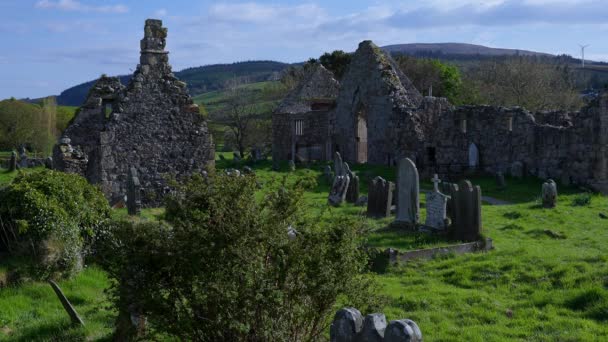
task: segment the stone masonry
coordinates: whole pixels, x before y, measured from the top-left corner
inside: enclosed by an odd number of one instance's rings
[[[467,174],[474,173],[495,174],[506,171],[516,178],[530,175],[543,179],[552,178],[563,184],[581,185],[608,194],[608,92],[589,103],[579,112],[568,113],[562,111],[533,113],[518,107],[509,108],[479,105],[454,107],[444,98],[422,97],[406,76],[401,73],[392,58],[368,40],[359,45],[340,84],[334,110],[316,114],[319,118],[302,114],[302,120],[329,121],[328,129],[323,125],[323,136],[329,134],[327,161],[333,152],[339,151],[345,162],[381,165],[395,165],[397,160],[409,157],[416,165],[421,177],[429,178],[435,173],[445,179],[458,179]],[[275,141],[281,141],[280,136],[290,133],[289,126],[278,126],[273,121]],[[316,139],[317,130],[304,131],[299,140]],[[278,153],[276,157],[285,158],[285,153]]]
[[[163,196],[168,190],[168,178],[181,178],[204,170],[214,165],[214,146],[207,124],[189,95],[185,84],[175,77],[168,62],[168,53],[165,49],[167,33],[160,20],[146,20],[144,37],[141,41],[141,53],[140,62],[128,86],[122,85],[117,77],[102,76],[90,91],[87,99],[55,148],[53,157],[56,169],[80,174],[94,184],[98,184],[108,199],[124,198],[127,190],[127,182],[130,164],[137,170],[142,188],[142,204],[147,207],[161,205]]]

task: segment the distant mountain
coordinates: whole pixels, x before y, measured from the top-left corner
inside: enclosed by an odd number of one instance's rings
[[[381,48],[391,53],[412,55],[416,56],[439,55],[483,56],[512,56],[516,55],[529,56],[545,56],[549,57],[554,55],[546,53],[537,52],[525,50],[498,48],[493,48],[479,45],[460,43],[414,43],[410,44],[401,44],[385,46]]]
[[[229,64],[219,64],[190,68],[174,73],[179,79],[187,83],[191,95],[194,96],[207,92],[225,89],[230,82],[234,80],[240,83],[252,83],[278,79],[279,73],[290,65],[289,64],[272,61],[248,61]],[[84,102],[89,90],[93,85],[96,79],[70,88],[62,92],[57,98],[58,105],[73,106],[80,106]],[[127,85],[131,79],[131,75],[123,75],[119,78],[123,84]]]

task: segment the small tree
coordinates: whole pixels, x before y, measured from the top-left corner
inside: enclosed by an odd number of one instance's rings
[[[459,70],[456,66],[444,63],[438,60],[428,59],[421,59],[403,55],[398,57],[396,60],[402,72],[410,78],[416,88],[420,90],[423,94],[427,94],[432,87],[433,96],[446,97],[453,103],[460,104],[463,91],[462,82],[462,78]]]
[[[237,177],[217,175],[206,179],[197,176],[168,200],[166,214],[167,224],[149,224],[142,226],[123,224],[116,229],[114,243],[107,253],[104,263],[116,285],[112,292],[122,318],[129,319],[131,313],[145,315],[155,330],[173,335],[184,340],[210,341],[321,341],[338,304],[355,305],[365,309],[373,300],[369,278],[365,275],[366,257],[361,249],[357,226],[352,219],[342,218],[330,224],[322,224],[306,214],[302,196],[306,180],[290,186],[283,182],[269,190],[257,201],[255,176]],[[295,227],[298,233],[295,239],[288,238],[288,226]]]
[[[327,69],[333,72],[337,79],[341,79],[344,75],[352,59],[351,55],[341,50],[336,50],[331,53],[325,53],[319,58],[319,62]]]

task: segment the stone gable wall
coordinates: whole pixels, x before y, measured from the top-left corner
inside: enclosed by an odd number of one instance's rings
[[[125,197],[128,171],[131,166],[137,169],[143,190],[142,201],[145,206],[154,206],[162,204],[162,197],[168,191],[167,182],[170,177],[180,178],[191,174],[200,172],[214,164],[214,146],[206,123],[189,95],[185,84],[174,76],[168,63],[168,52],[164,51],[167,32],[160,20],[146,20],[145,35],[141,42],[142,53],[139,64],[131,82],[126,88],[117,78],[103,77],[96,83],[74,121],[64,132],[63,143],[67,137],[73,149],[82,151],[88,160],[84,176],[91,182],[100,185],[105,195],[110,199]],[[54,150],[55,167],[62,170],[70,170],[69,164],[75,161],[83,162],[72,154],[61,152],[68,149],[60,143]]]

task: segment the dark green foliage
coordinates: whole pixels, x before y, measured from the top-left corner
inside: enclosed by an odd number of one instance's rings
[[[207,180],[196,176],[168,201],[165,216],[167,222],[142,225],[117,224],[112,241],[106,245],[103,262],[116,285],[112,292],[122,317],[126,319],[133,310],[145,314],[154,329],[171,334],[184,340],[219,341],[305,341],[322,339],[338,303],[352,305],[365,309],[374,297],[369,291],[371,284],[364,272],[367,262],[360,247],[356,221],[346,218],[324,224],[304,215],[305,206],[302,197],[307,181],[290,185],[282,183],[265,192],[261,198],[255,195],[257,188],[255,176],[235,177],[216,175]],[[299,232],[295,240],[289,240],[287,232],[290,224]]]
[[[31,271],[33,276],[44,279],[70,275],[76,270],[81,259],[98,232],[108,219],[110,208],[102,193],[83,178],[75,175],[46,170],[27,173],[21,173],[7,186],[0,190],[0,236],[0,248],[14,255],[24,256],[32,259]]]
[[[453,104],[461,104],[464,91],[462,79],[460,71],[456,66],[433,59],[421,59],[403,55],[397,58],[397,62],[402,72],[407,75],[420,92],[426,95],[432,86],[433,96],[444,97],[448,98]]]
[[[572,204],[574,206],[588,206],[591,204],[592,198],[591,194],[589,193],[583,193],[574,197]]]
[[[351,55],[341,50],[336,50],[331,53],[326,52],[319,58],[319,62],[327,69],[333,72],[337,79],[341,79],[344,75],[351,61],[352,57]]]

